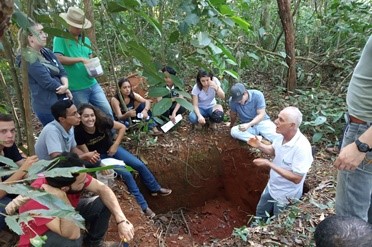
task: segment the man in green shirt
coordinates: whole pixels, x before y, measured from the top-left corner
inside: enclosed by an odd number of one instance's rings
[[[67,71],[69,83],[69,88],[73,95],[73,102],[78,106],[84,103],[89,103],[97,107],[108,115],[113,118],[112,110],[100,85],[94,77],[90,77],[85,67],[85,66],[93,56],[91,48],[91,43],[88,37],[85,37],[81,30],[90,28],[92,25],[90,21],[86,19],[83,11],[77,7],[70,7],[66,13],[61,13],[60,15],[66,22],[69,25],[68,30],[73,36],[74,40],[62,38],[63,37],[55,37],[53,41],[53,51],[59,60],[64,66],[65,70]]]

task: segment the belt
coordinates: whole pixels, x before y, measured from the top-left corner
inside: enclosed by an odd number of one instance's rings
[[[357,118],[353,116],[349,115],[349,119],[351,123],[361,124],[365,124],[368,123],[364,121]]]

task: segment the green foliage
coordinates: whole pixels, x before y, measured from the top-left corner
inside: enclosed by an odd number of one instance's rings
[[[249,232],[247,226],[243,226],[239,228],[234,228],[232,235],[238,237],[239,237],[245,242],[247,242],[249,238]]]

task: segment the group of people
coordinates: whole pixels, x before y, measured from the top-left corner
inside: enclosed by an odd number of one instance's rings
[[[9,182],[22,179],[31,165],[39,159],[60,159],[56,167],[66,168],[74,166],[98,167],[102,158],[112,157],[121,160],[139,173],[140,177],[153,196],[171,194],[172,190],[162,187],[148,168],[143,162],[120,145],[132,119],[148,120],[154,133],[160,132],[155,121],[151,121],[151,102],[133,91],[129,79],[119,79],[119,91],[109,102],[96,79],[88,75],[85,66],[93,56],[90,42],[82,30],[92,27],[82,10],[76,7],[70,7],[67,12],[59,15],[68,23],[68,31],[75,39],[55,37],[53,41],[53,51],[45,48],[47,35],[40,24],[34,23],[26,30],[20,30],[19,39],[26,39],[28,43],[27,50],[36,58],[29,62],[28,73],[33,110],[44,127],[35,145],[36,155],[23,159],[15,144],[15,123],[9,115],[0,114],[0,149],[2,155],[11,159],[19,165],[19,171],[1,180]],[[254,165],[270,167],[270,178],[257,206],[256,215],[261,220],[279,214],[291,201],[301,199],[304,181],[313,161],[311,145],[299,128],[302,121],[302,113],[297,107],[289,106],[280,111],[276,120],[272,122],[266,111],[266,105],[263,93],[257,90],[249,89],[242,83],[236,83],[231,87],[229,100],[231,137],[245,142],[273,158],[260,158],[253,160]],[[48,236],[45,246],[57,246],[59,242],[69,243],[68,246],[81,246],[82,242],[87,246],[110,246],[102,240],[108,227],[109,217],[113,216],[117,224],[120,239],[127,243],[133,238],[134,228],[122,211],[115,195],[110,188],[86,173],[79,173],[70,178],[63,177],[49,178],[40,177],[32,183],[33,187],[45,190],[71,205],[84,217],[89,228],[86,234],[81,235],[77,226],[71,221],[56,217],[52,219],[39,217],[23,227],[24,232],[18,246],[30,246],[30,239],[36,234]],[[372,117],[370,95],[372,79],[372,73],[368,66],[372,52],[372,38],[370,37],[352,77],[347,96],[349,122],[345,132],[342,150],[333,165],[339,169],[336,198],[336,215],[353,216],[371,224],[372,174],[371,158],[372,152]],[[197,130],[207,124],[214,130],[224,118],[224,109],[215,98],[225,99],[225,93],[219,80],[213,74],[200,70],[196,77],[196,83],[191,91],[193,110],[189,114],[189,121]],[[114,169],[127,185],[145,214],[150,217],[155,216],[137,186],[132,174],[118,165]],[[162,69],[169,94],[162,98],[182,98],[172,80],[177,71],[167,65]],[[185,113],[186,109],[173,99],[172,106],[162,115],[174,122],[177,115]],[[30,199],[18,209],[21,213],[46,207]],[[0,190],[0,204],[5,205],[12,203],[12,196]],[[95,197],[79,198],[83,189],[96,193]],[[4,216],[0,213],[0,230],[5,227]],[[17,61],[19,65],[22,60],[19,55]],[[6,209],[0,205],[1,213]],[[265,139],[270,143],[264,143],[261,139]],[[120,103],[122,98],[126,107]]]

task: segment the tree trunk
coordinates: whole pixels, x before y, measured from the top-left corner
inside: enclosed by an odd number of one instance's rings
[[[28,148],[28,154],[34,154],[34,140],[32,122],[29,94],[28,77],[27,67],[26,68],[26,76],[22,76],[23,82],[19,81],[15,67],[14,55],[12,51],[11,46],[9,42],[5,36],[2,40],[4,47],[5,54],[10,64],[10,70],[12,78],[13,86],[15,90],[18,103],[21,115],[21,117],[25,133],[26,133],[26,140]],[[24,60],[22,63],[25,66],[28,66]],[[20,131],[18,135],[21,136],[21,132]],[[16,115],[14,119],[18,119]],[[21,88],[21,82],[23,85]]]
[[[290,6],[291,5],[290,0],[277,0],[279,11],[279,15],[282,23],[285,36],[285,42],[286,58],[286,62],[288,66],[287,77],[287,81],[286,85],[287,91],[292,91],[297,88],[296,81],[296,71],[295,48],[295,37],[293,19]]]
[[[94,11],[94,7],[91,0],[84,0],[84,10],[86,18],[92,23],[92,27],[88,29],[87,30],[87,34],[89,38],[91,41],[94,52],[97,56],[98,49],[97,45],[97,41],[95,33],[95,24]]]
[[[271,32],[271,13],[270,15],[271,1],[273,0],[264,0],[262,6],[262,10],[260,18],[260,25],[265,31],[265,33],[263,36],[259,36],[261,45],[264,49],[268,49],[272,42],[272,35],[267,35],[266,33]]]

